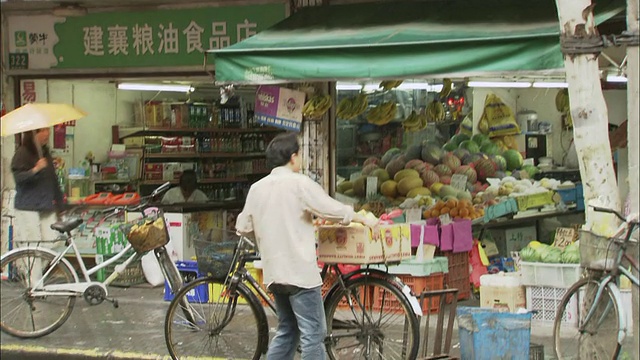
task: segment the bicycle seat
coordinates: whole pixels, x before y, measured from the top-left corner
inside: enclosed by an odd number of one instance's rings
[[[51,225],[51,229],[55,230],[62,233],[66,233],[71,231],[78,227],[84,221],[80,218],[76,218],[74,219],[73,219],[62,221],[57,222]]]

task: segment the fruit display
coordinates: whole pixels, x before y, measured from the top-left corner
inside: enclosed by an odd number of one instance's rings
[[[383,125],[387,124],[393,120],[396,116],[397,106],[396,102],[392,101],[387,101],[389,102],[384,102],[374,107],[367,112],[366,116],[367,122],[376,125]]]
[[[308,118],[316,119],[320,118],[330,109],[333,104],[332,96],[328,95],[319,94],[314,96],[304,104],[302,111],[304,116]]]
[[[433,100],[427,107],[426,112],[427,120],[428,122],[439,123],[444,121],[446,117],[446,113],[443,103],[438,100]]]
[[[350,120],[355,118],[365,112],[368,106],[368,100],[366,94],[361,93],[356,96],[342,99],[338,104],[336,114],[339,119],[346,120]]]
[[[484,216],[484,210],[479,206],[474,206],[469,200],[465,199],[448,198],[447,200],[440,200],[434,205],[428,208],[424,211],[423,216],[425,219],[438,217],[446,214],[455,220],[463,219],[468,220],[472,220]]]
[[[410,115],[402,122],[402,126],[405,132],[412,132],[424,130],[426,128],[428,120],[426,115],[421,113],[419,115],[415,110],[410,113]]]

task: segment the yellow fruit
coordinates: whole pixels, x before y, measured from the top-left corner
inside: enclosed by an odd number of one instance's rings
[[[441,183],[438,182],[431,185],[430,189],[432,193],[439,194],[440,189],[445,185],[442,183]]]
[[[392,198],[394,198],[397,196],[397,188],[398,184],[396,181],[392,180],[388,180],[381,184],[380,191],[382,195]]]
[[[415,177],[419,179],[420,175],[417,170],[411,169],[405,169],[398,171],[394,176],[394,180],[399,183],[401,180],[407,177]]]
[[[529,245],[527,245],[533,249],[536,249],[540,247],[542,244],[539,242],[534,240],[534,241],[529,242]]]
[[[398,191],[398,195],[399,194],[403,196],[406,196],[411,190],[422,186],[423,183],[421,178],[417,177],[407,177],[399,181],[397,187]]]
[[[408,198],[413,198],[419,195],[426,196],[430,196],[431,194],[431,192],[425,187],[418,187],[409,191],[406,196]]]

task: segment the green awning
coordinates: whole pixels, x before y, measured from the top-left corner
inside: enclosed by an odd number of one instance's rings
[[[227,48],[209,51],[214,55],[216,83],[273,83],[293,81],[405,78],[444,74],[491,72],[533,71],[563,68],[563,62],[559,41],[559,27],[555,0],[541,0],[529,2],[517,0],[443,0],[439,1],[403,1],[310,7],[303,9],[269,29]],[[620,0],[599,0],[596,7],[596,21],[600,23],[623,11],[626,3]]]

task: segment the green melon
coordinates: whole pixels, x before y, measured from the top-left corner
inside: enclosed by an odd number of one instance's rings
[[[507,170],[511,171],[522,168],[523,163],[523,157],[517,150],[511,149],[506,151],[501,155],[505,158],[507,165]]]
[[[378,188],[380,188],[381,184],[390,179],[390,177],[388,173],[385,169],[375,169],[371,174],[371,176],[374,176],[378,178]]]
[[[447,142],[443,147],[443,151],[444,150],[448,152],[451,152],[457,149],[458,145],[457,144],[450,141],[451,142]]]
[[[411,169],[405,169],[398,171],[394,176],[394,181],[398,182],[398,183],[403,179],[407,177],[415,177],[419,179],[420,175],[417,170]]]
[[[470,140],[470,137],[464,134],[460,133],[455,135],[450,139],[450,142],[456,144],[456,146],[460,144],[462,142],[468,140]]]
[[[480,146],[475,142],[471,140],[465,140],[459,144],[459,148],[468,150],[471,154],[480,152]]]
[[[482,134],[476,134],[472,136],[471,140],[475,142],[477,145],[481,146],[485,144],[486,142],[490,142],[490,140],[486,135]]]
[[[406,177],[399,181],[398,184],[398,194],[405,196],[408,192],[415,188],[422,187],[423,183],[422,179],[418,177]]]
[[[480,148],[480,152],[490,156],[493,155],[498,155],[501,151],[499,147],[495,144],[491,142],[485,142]]]
[[[496,156],[492,156],[491,158],[497,166],[498,170],[503,171],[504,171],[507,169],[507,165],[506,160],[502,155],[494,155]]]
[[[395,198],[397,195],[397,184],[398,183],[393,180],[388,180],[381,184],[380,191],[382,195],[392,198]]]
[[[408,147],[405,153],[405,156],[407,160],[421,159],[422,144],[417,144],[419,145],[412,145]]]
[[[457,197],[458,191],[456,189],[449,185],[443,185],[438,192],[440,197],[444,197],[443,198],[448,196]]]
[[[352,190],[353,190],[355,195],[359,197],[364,197],[366,193],[366,176],[361,176],[354,181]]]
[[[444,153],[440,146],[434,143],[427,143],[422,146],[422,160],[435,165],[439,164]]]
[[[398,148],[392,148],[388,150],[387,150],[381,159],[380,163],[380,167],[386,167],[386,166],[393,158],[395,156],[401,153],[401,150]]]
[[[413,198],[419,195],[424,196],[430,196],[431,194],[430,190],[428,188],[424,187],[418,187],[409,191],[406,196],[408,198]]]
[[[337,185],[336,190],[339,193],[344,193],[348,190],[352,189],[353,187],[353,183],[349,181],[344,181]]]

